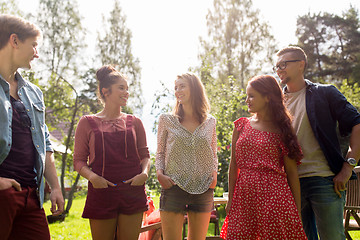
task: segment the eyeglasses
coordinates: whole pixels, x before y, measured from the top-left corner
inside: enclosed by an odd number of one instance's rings
[[[287,67],[287,63],[290,62],[298,62],[303,60],[289,60],[287,61],[283,61],[281,62],[277,65],[273,67],[273,70],[276,74],[277,70],[281,69],[279,70],[283,70]]]
[[[21,123],[23,126],[24,127],[31,127],[31,121],[28,115],[27,115],[25,107],[22,101],[20,100],[13,100],[12,103],[13,108],[14,108],[19,115],[20,117]]]

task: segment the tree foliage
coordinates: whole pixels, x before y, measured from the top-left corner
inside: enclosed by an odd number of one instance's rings
[[[233,76],[235,85],[237,90],[243,89],[248,79],[259,72],[263,67],[272,62],[272,57],[275,51],[274,44],[274,38],[270,33],[269,25],[265,22],[261,21],[259,9],[254,9],[251,0],[214,0],[213,9],[209,11],[207,17],[208,37],[200,40],[203,49],[200,54],[200,58],[204,68],[204,64],[210,66],[213,70],[215,83],[220,85],[224,84],[228,85],[228,77]]]
[[[358,111],[360,111],[360,85],[359,83],[349,84],[347,80],[344,80],[341,85],[339,90],[342,92],[347,99],[353,106],[357,108]]]
[[[85,32],[81,23],[81,19],[76,2],[68,0],[59,2],[55,0],[40,0],[40,10],[37,17],[39,26],[43,31],[43,44],[40,58],[44,69],[41,73],[42,81],[41,81],[44,94],[45,105],[47,106],[46,117],[50,131],[58,129],[61,133],[66,151],[61,154],[60,175],[60,183],[63,194],[65,197],[65,186],[70,184],[71,188],[65,209],[65,213],[68,213],[71,207],[73,195],[80,177],[74,170],[72,164],[72,156],[75,125],[78,121],[81,114],[88,111],[87,105],[81,104],[79,94],[75,87],[79,83],[79,65],[84,62],[80,54],[86,46],[84,43]]]
[[[298,45],[304,49],[308,56],[308,69],[306,77],[313,81],[326,81],[340,84],[344,79],[348,79],[350,83],[360,82],[360,28],[359,13],[354,7],[350,6],[350,8],[340,16],[328,13],[308,14],[299,17],[297,21],[297,29],[296,34],[298,38]]]
[[[231,146],[232,134],[234,127],[233,121],[241,117],[249,116],[245,102],[246,95],[243,90],[239,91],[235,89],[234,84],[228,86],[224,84],[220,88],[228,93],[228,99],[218,96],[213,99],[213,104],[217,106],[221,106],[218,111],[216,111],[214,115],[217,120],[217,124],[216,128],[217,132],[218,152],[219,169],[218,170],[218,186],[222,187],[226,191],[228,191],[228,166],[230,162],[231,152]],[[230,76],[229,79],[229,83],[234,83],[235,80]]]
[[[110,17],[107,19],[108,27],[104,21],[104,35],[98,32],[98,38],[97,43],[99,50],[98,56],[102,65],[112,64],[119,71],[127,75],[128,79],[130,96],[128,102],[128,106],[133,112],[141,113],[143,104],[142,91],[140,81],[140,76],[141,70],[139,60],[133,56],[131,41],[132,35],[131,30],[126,27],[126,17],[123,13],[118,0],[115,0],[113,9],[110,13]]]
[[[8,14],[22,16],[24,15],[22,11],[18,8],[18,5],[16,0],[1,0],[0,3],[0,14]]]
[[[38,22],[43,30],[43,35],[44,37],[40,60],[47,66],[46,71],[58,73],[65,78],[73,80],[74,77],[78,76],[78,69],[84,61],[82,59],[82,52],[86,46],[84,41],[85,37],[85,31],[81,23],[81,19],[76,1],[66,0],[62,1],[48,0],[40,0],[39,3]]]
[[[263,70],[272,65],[272,57],[275,51],[275,42],[274,38],[270,33],[270,29],[268,24],[260,20],[260,11],[253,8],[252,0],[214,0],[213,9],[210,9],[207,17],[208,37],[200,39],[202,49],[199,55],[201,66],[197,69],[207,91],[208,96],[211,103],[212,113],[217,118],[218,156],[219,163],[218,180],[218,186],[222,187],[227,191],[227,175],[229,160],[230,162],[232,133],[234,126],[233,121],[242,116],[248,116],[247,107],[244,101],[245,95],[244,90],[247,80],[255,75],[260,74]]]

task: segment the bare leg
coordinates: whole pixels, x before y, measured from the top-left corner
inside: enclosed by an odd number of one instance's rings
[[[211,212],[206,213],[200,212],[195,212],[189,211],[188,214],[188,240],[204,240],[206,237],[210,219]]]
[[[92,237],[93,240],[113,240],[115,235],[116,223],[116,218],[112,219],[90,219],[90,225]]]
[[[182,228],[184,220],[184,215],[183,213],[179,213],[164,211],[160,211],[161,221],[162,225],[163,239],[166,240],[181,240],[182,238]]]
[[[142,212],[130,215],[120,214],[118,216],[117,240],[138,240],[139,234],[140,233],[143,214],[143,212]]]

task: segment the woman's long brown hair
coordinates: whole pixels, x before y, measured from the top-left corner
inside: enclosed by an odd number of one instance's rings
[[[184,73],[186,74],[179,75],[178,74],[177,79],[182,79],[188,82],[190,90],[190,97],[193,110],[197,118],[200,123],[204,122],[206,120],[208,112],[210,111],[210,107],[207,96],[206,97],[205,89],[202,83],[199,78],[195,75],[191,73]],[[178,117],[181,123],[184,117],[184,111],[182,105],[182,104],[177,101],[175,106],[173,110],[173,114]]]
[[[284,104],[284,95],[282,91],[280,86],[274,77],[267,75],[261,75],[253,78],[247,83],[263,96],[267,97],[269,101],[268,105],[269,113],[276,127],[280,129],[282,140],[286,147],[288,148],[289,152],[288,156],[293,159],[300,160],[303,156],[295,133],[293,129],[291,124],[292,118],[289,112]]]

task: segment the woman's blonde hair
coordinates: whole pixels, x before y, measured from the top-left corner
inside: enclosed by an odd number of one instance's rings
[[[177,76],[177,80],[181,79],[185,80],[188,84],[190,89],[190,99],[193,110],[199,122],[201,123],[205,121],[210,110],[210,107],[208,99],[206,95],[205,89],[204,86],[198,77],[192,73],[184,73],[186,74],[179,75]],[[181,103],[177,101],[176,104],[173,109],[173,114],[178,117],[180,122],[183,120],[184,116],[184,111]]]

